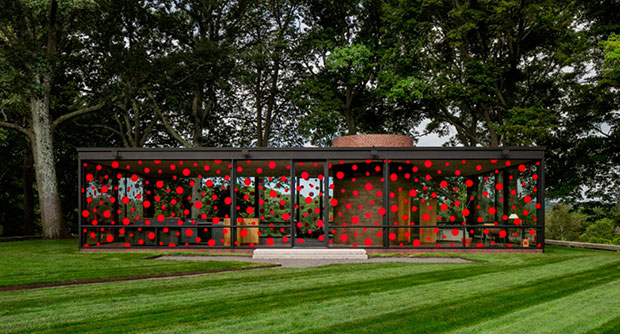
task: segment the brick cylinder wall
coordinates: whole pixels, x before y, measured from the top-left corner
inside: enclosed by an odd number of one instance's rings
[[[414,147],[414,142],[413,138],[405,135],[387,134],[360,134],[358,135],[345,136],[334,138],[332,146],[335,147]]]

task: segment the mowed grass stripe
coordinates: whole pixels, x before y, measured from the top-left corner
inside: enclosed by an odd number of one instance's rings
[[[138,285],[142,294],[133,299],[127,298],[109,298],[104,290],[94,292],[90,299],[79,299],[62,307],[54,306],[42,309],[32,308],[22,310],[40,321],[35,323],[19,315],[3,317],[0,326],[6,325],[6,329],[16,329],[22,327],[27,331],[40,330],[39,323],[50,322],[56,324],[73,322],[77,319],[91,319],[91,321],[81,321],[83,328],[100,323],[111,331],[111,323],[123,322],[123,325],[135,322],[146,316],[160,326],[167,324],[171,325],[171,320],[164,321],[160,319],[179,319],[178,322],[192,321],[193,312],[199,311],[198,317],[203,321],[212,321],[232,315],[243,316],[246,308],[228,304],[222,304],[220,300],[256,300],[258,306],[249,308],[251,314],[266,312],[270,310],[269,305],[254,291],[262,291],[260,285],[251,290],[243,290],[227,287],[223,289],[215,289],[217,293],[208,288],[209,278],[199,280],[203,282],[202,289],[179,292],[171,290],[162,296],[151,296],[145,284]],[[563,273],[569,268],[575,269],[608,261],[604,256],[596,259],[578,259],[568,260],[571,264],[562,265],[558,263],[553,264],[545,273],[553,272],[554,266],[562,266],[557,268]],[[275,286],[265,282],[263,288],[275,289],[277,296],[286,296],[289,290],[299,289],[299,286],[285,283]],[[427,267],[423,265],[403,265],[402,268],[392,268],[391,275],[413,270],[422,270]],[[340,272],[346,270],[346,266],[334,266],[331,281],[340,280]],[[467,268],[468,265],[443,265],[444,268]],[[438,280],[444,281],[452,278],[434,273]],[[176,312],[179,303],[183,303],[186,312]],[[305,293],[311,298],[315,288],[311,286]],[[216,317],[209,313],[209,309],[215,309],[221,316]],[[507,277],[511,271],[496,273],[499,277]],[[271,300],[281,308],[285,305],[280,300]],[[542,270],[541,266],[531,266],[534,273]],[[460,279],[464,281],[471,281],[473,273],[469,271],[470,276]],[[114,287],[107,284],[98,285],[112,291]],[[494,266],[479,266],[483,269],[498,269]],[[290,302],[299,303],[305,301],[298,298]],[[238,307],[237,312],[230,312],[230,307]],[[330,298],[339,298],[330,290]],[[339,291],[347,288],[336,287],[331,290]],[[414,284],[416,276],[407,278]],[[156,282],[165,286],[166,282],[162,280]],[[356,295],[355,291],[348,291],[348,295]],[[243,281],[242,275],[237,274],[239,281]],[[198,278],[184,278],[184,280],[198,280]],[[379,280],[376,285],[386,286]],[[329,280],[314,283],[321,285]],[[135,287],[138,282],[131,282]],[[525,270],[518,267],[514,270]],[[55,312],[60,308],[63,312]],[[127,331],[126,327],[119,331]],[[76,286],[69,290],[76,290]],[[363,290],[360,296],[364,297]]]
[[[152,332],[161,333],[190,333],[195,331],[217,333],[246,332],[261,333],[290,332],[300,328],[306,328],[312,332],[321,327],[334,325],[347,321],[354,321],[409,308],[413,305],[429,305],[456,300],[460,303],[466,304],[472,294],[505,289],[509,287],[530,283],[539,280],[551,281],[566,275],[573,275],[582,270],[597,270],[601,267],[591,263],[568,261],[565,267],[545,266],[520,270],[516,272],[498,273],[463,279],[439,282],[416,287],[372,294],[365,296],[357,296],[334,299],[316,304],[302,304],[298,306],[280,311],[265,313],[255,311],[241,317],[236,316],[228,319],[215,319],[211,324],[212,319],[205,319],[202,324],[189,324],[173,327],[170,331],[157,330]],[[591,260],[603,266],[609,265],[610,261]],[[613,265],[619,265],[617,256]]]
[[[302,304],[310,304],[341,297],[358,295],[363,296],[374,293],[399,289],[436,282],[468,278],[499,270],[495,267],[481,266],[470,267],[458,266],[457,268],[413,274],[384,277],[358,281],[354,284],[337,282],[329,284],[318,282],[316,285],[301,289],[293,285],[280,285],[277,293],[267,293],[254,289],[246,291],[245,295],[235,298],[222,291],[215,300],[211,299],[206,302],[204,298],[189,300],[181,295],[165,297],[173,302],[177,297],[179,302],[183,302],[183,307],[179,308],[169,305],[134,309],[123,312],[121,316],[105,313],[99,317],[80,320],[58,325],[48,329],[52,331],[62,329],[63,332],[83,332],[89,328],[96,328],[105,327],[108,332],[125,332],[135,324],[149,320],[156,326],[164,325],[168,326],[193,322],[203,321],[206,314],[212,320],[228,317],[232,314],[244,315],[253,312],[271,312]],[[46,332],[41,328],[37,328],[37,332]],[[34,330],[30,328],[25,331]],[[334,275],[332,279],[338,276]],[[161,321],[157,319],[166,319]]]
[[[182,261],[170,262],[146,260],[145,257],[150,256],[157,253],[100,253],[82,254],[78,252],[76,239],[67,240],[34,240],[0,243],[0,274],[0,287],[20,285],[65,282],[145,275],[151,275],[212,270],[216,269],[244,267],[253,264],[245,262],[212,262]]]
[[[112,317],[139,309],[150,312],[150,304],[156,304],[169,309],[175,307],[178,300],[182,300],[188,303],[196,303],[203,304],[205,299],[214,304],[218,304],[221,299],[237,299],[244,300],[261,297],[254,295],[248,296],[248,292],[271,290],[278,295],[288,294],[287,289],[297,289],[307,286],[306,281],[315,280],[309,288],[318,285],[323,285],[327,282],[334,281],[350,284],[342,281],[343,276],[350,275],[350,266],[334,266],[329,269],[333,272],[333,276],[314,280],[314,275],[307,275],[318,268],[302,270],[297,270],[297,275],[302,275],[294,282],[287,282],[281,286],[267,281],[257,285],[249,285],[247,290],[241,284],[247,279],[242,276],[230,277],[225,281],[233,287],[223,287],[214,289],[209,282],[210,277],[185,280],[176,279],[172,281],[166,280],[151,281],[151,284],[161,285],[155,288],[150,286],[146,288],[144,284],[133,282],[125,287],[110,286],[106,284],[93,286],[93,290],[87,290],[72,288],[62,288],[71,290],[55,297],[63,301],[53,305],[54,309],[63,308],[64,312],[60,315],[49,308],[43,308],[32,300],[35,306],[24,306],[23,301],[18,308],[13,308],[11,313],[27,312],[43,321],[49,319],[58,322],[67,319],[74,319],[83,314],[83,310],[89,310],[88,318],[101,317]],[[408,281],[411,274],[429,270],[435,271],[429,268],[457,268],[470,265],[421,265],[399,264],[375,264],[371,265],[353,265],[353,268],[381,268],[387,265],[389,269],[378,269],[365,271],[365,275],[354,274],[350,277],[353,283],[376,277],[378,273],[385,275],[384,271],[389,272],[393,275],[406,273]],[[510,270],[537,265],[543,260],[556,263],[564,258],[554,258],[532,257],[530,261],[522,262],[530,264],[511,268]],[[17,315],[3,317],[8,328],[19,327],[19,323],[25,323],[31,325],[28,321]],[[43,302],[50,299],[50,295],[58,295],[60,290],[54,289],[50,291],[40,291],[38,295],[41,299],[35,302]],[[131,294],[131,296],[115,296],[119,289]],[[484,266],[495,271],[501,270],[501,266]],[[105,308],[97,307],[103,301],[107,302]],[[67,293],[71,294],[74,298],[70,299],[64,298]],[[15,301],[24,297],[16,295],[12,297]],[[76,294],[84,295],[84,291],[88,297],[79,298]],[[243,274],[256,276],[256,272]],[[194,283],[186,283],[190,281],[199,282],[198,286]],[[188,285],[192,289],[184,293]],[[201,294],[190,294],[198,290]],[[6,301],[9,306],[12,301]],[[184,290],[178,292],[176,288]],[[153,297],[154,292],[159,295]],[[336,286],[332,289],[340,289]],[[158,291],[164,291],[160,295]]]
[[[551,257],[539,256],[523,267],[496,266],[491,264],[477,265],[415,265],[407,264],[382,268],[387,264],[373,265],[335,266],[327,268],[316,268],[301,270],[285,270],[284,275],[294,276],[273,285],[268,282],[260,282],[251,290],[237,289],[237,285],[249,276],[254,277],[260,276],[256,272],[227,274],[217,281],[229,281],[212,290],[209,285],[213,278],[205,276],[171,280],[147,281],[163,288],[170,285],[165,294],[151,297],[150,285],[139,282],[117,288],[107,284],[94,285],[92,290],[85,290],[81,287],[50,289],[46,292],[39,291],[40,298],[48,294],[57,295],[69,295],[78,294],[88,296],[65,304],[63,308],[55,305],[40,308],[34,303],[21,311],[28,314],[30,319],[24,319],[23,314],[2,318],[0,325],[15,329],[29,327],[34,329],[42,327],[38,323],[47,322],[58,329],[59,322],[97,317],[103,314],[110,318],[124,317],[127,311],[141,313],[127,328],[111,328],[104,322],[97,321],[90,329],[125,332],[135,328],[138,333],[148,329],[183,328],[183,321],[168,321],[178,317],[175,311],[181,304],[183,309],[192,308],[193,304],[218,304],[219,298],[248,300],[264,292],[263,288],[273,288],[283,294],[283,289],[310,289],[303,294],[311,294],[313,286],[324,282],[339,281],[351,269],[361,269],[356,275],[358,281],[375,280],[382,274],[389,278],[408,272],[414,274],[432,267],[435,271],[440,268],[447,273],[454,268],[485,267],[508,270],[480,276],[457,279],[459,287],[477,280],[487,281],[492,288],[495,282],[514,284],[508,277],[520,277],[519,281],[527,281],[542,275],[550,276],[554,274],[563,275],[578,271],[581,268],[592,268],[618,259],[618,257],[600,256],[568,260],[564,263],[556,262],[570,257]],[[193,311],[200,313],[195,318],[188,317],[190,326],[183,330],[195,330],[208,321],[215,321],[218,328],[227,327],[226,321],[245,321],[248,315],[255,315],[281,324],[281,318],[273,315],[288,313],[286,319],[295,308],[290,306],[270,312],[268,305],[259,304],[252,309],[243,308],[227,310],[229,316],[214,317],[198,308]],[[311,310],[314,306],[321,307],[336,304],[347,306],[346,302],[355,299],[353,306],[362,305],[374,300],[362,295],[356,295],[346,296],[338,296],[318,304],[315,300],[304,304],[301,314]],[[372,292],[372,296],[383,295],[402,303],[400,296],[412,292],[414,296],[420,294],[419,289],[412,289],[407,285],[398,290],[386,291],[377,288]],[[450,290],[450,282],[427,283],[421,287],[443,287],[426,297],[447,297],[441,293]],[[295,284],[314,279],[314,271],[321,271],[321,280],[301,287]],[[113,294],[119,289],[127,292],[132,290],[135,297],[115,296],[108,299],[107,294]],[[33,297],[32,290],[25,294],[11,294],[11,298],[17,300],[26,295]],[[195,286],[195,289],[178,291],[187,284]],[[470,286],[460,292],[466,294],[476,287]],[[166,308],[164,313],[156,313],[159,308]],[[362,267],[373,268],[364,272]],[[250,327],[251,331],[262,327]],[[441,280],[450,280],[449,276]],[[323,314],[330,313],[325,309]],[[546,262],[552,263],[547,265],[542,265]],[[39,316],[47,314],[47,318]],[[380,280],[374,283],[380,285]]]
[[[239,325],[220,329],[215,327],[205,327],[209,332],[245,331],[250,330],[250,326],[257,328],[259,333],[278,332],[329,333],[358,333],[362,332],[381,333],[436,333],[472,322],[512,311],[519,307],[528,307],[541,301],[555,298],[620,278],[620,262],[602,268],[598,268],[563,277],[552,277],[516,286],[482,289],[478,287],[472,287],[473,293],[457,293],[438,304],[430,299],[419,298],[410,302],[408,307],[402,308],[409,296],[402,296],[400,306],[390,299],[377,296],[368,296],[368,307],[359,308],[359,304],[350,304],[349,308],[335,308],[331,310],[323,306],[318,307],[324,311],[322,316],[302,310],[297,311],[304,316],[315,320],[314,325],[310,322],[300,322],[300,317],[296,317],[295,321],[288,323],[289,327],[269,327],[268,322],[256,323],[247,323],[247,319],[242,319]],[[442,289],[425,287],[424,292],[430,291],[425,297],[432,297],[433,293],[438,293]],[[347,312],[353,314],[356,319],[352,321],[344,321]],[[449,289],[450,282],[443,285],[443,289]],[[284,319],[291,314],[279,316]],[[589,280],[588,284],[583,284],[583,280]],[[388,310],[377,317],[382,310]],[[185,331],[175,330],[177,334]],[[298,330],[305,327],[305,331]]]
[[[496,333],[500,332],[504,334],[523,333],[525,328],[529,328],[531,332],[544,333],[620,333],[620,318],[618,314],[620,307],[620,279],[610,283],[585,290],[574,294],[537,305],[468,327],[450,332],[452,334],[479,333]]]
[[[552,280],[545,279],[497,291],[472,294],[465,300],[460,298],[446,302],[424,307],[416,306],[406,309],[360,320],[351,322],[345,322],[334,326],[308,331],[314,333],[358,333],[362,332],[379,333],[437,333],[444,332],[453,328],[469,325],[473,322],[495,317],[512,312],[517,309],[527,309],[535,305],[620,279],[620,264],[616,263],[602,268],[581,272],[571,276],[557,277]],[[537,327],[533,326],[534,332]]]
[[[212,300],[242,297],[258,291],[264,293],[282,293],[283,289],[292,290],[307,288],[312,289],[330,282],[341,284],[355,284],[382,278],[393,278],[398,276],[409,277],[415,274],[421,274],[447,270],[458,270],[468,265],[443,265],[415,266],[405,263],[391,263],[387,264],[379,264],[340,266],[331,266],[327,269],[320,270],[318,274],[314,271],[320,268],[304,269],[257,270],[251,273],[224,273],[216,275],[204,276],[182,277],[174,279],[120,282],[105,284],[97,284],[81,287],[62,287],[51,289],[0,292],[0,316],[26,311],[30,312],[47,305],[59,305],[63,303],[74,303],[79,300],[86,302],[92,301],[99,302],[96,297],[105,298],[109,301],[135,301],[148,293],[147,298],[162,298],[199,290]],[[501,268],[488,267],[488,270],[501,270]],[[334,275],[340,277],[336,283],[333,279]],[[71,299],[66,298],[67,294],[72,295]]]
[[[618,316],[610,320],[598,327],[591,330],[586,333],[588,334],[616,334],[620,333],[620,316]],[[620,297],[616,297],[615,301],[620,300]],[[620,309],[620,307],[615,307],[615,311],[616,310]],[[620,290],[620,287],[616,287],[616,289]],[[617,310],[615,316],[618,312]],[[608,310],[603,310],[606,311]]]

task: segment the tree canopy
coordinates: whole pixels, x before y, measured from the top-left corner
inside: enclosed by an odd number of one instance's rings
[[[33,229],[36,212],[40,212],[44,235],[52,238],[66,235],[65,221],[74,221],[75,146],[159,147],[328,145],[334,136],[358,133],[404,133],[418,138],[429,133],[444,137],[447,145],[483,146],[540,145],[548,146],[548,194],[570,200],[596,199],[620,204],[620,139],[618,134],[620,95],[620,1],[614,0],[515,0],[493,1],[471,0],[229,0],[48,0],[0,0],[0,137],[0,151],[9,158],[0,173],[0,203],[2,212],[12,212],[18,206],[23,214],[4,215],[0,223],[19,233]]]

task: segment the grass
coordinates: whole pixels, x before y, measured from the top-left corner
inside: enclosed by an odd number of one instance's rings
[[[26,241],[0,243],[0,287],[35,284],[82,281],[86,280],[169,274],[174,273],[204,271],[255,266],[256,264],[240,262],[209,262],[187,261],[153,261],[144,258],[160,254],[156,252],[124,253],[97,253],[81,254],[77,249],[77,240],[30,240]]]
[[[17,291],[0,292],[0,333],[182,333],[397,333],[620,333],[620,254],[611,252],[550,247],[546,254],[466,254],[476,262],[468,264],[428,264],[394,263],[352,264],[299,269],[289,268],[264,269],[157,280],[132,281]],[[73,254],[86,264],[91,256],[114,257],[119,254]],[[63,244],[56,244],[59,252],[51,252],[63,258]],[[170,267],[177,262],[156,260]],[[133,261],[141,262],[145,254],[139,254]],[[199,261],[186,261],[188,266]]]

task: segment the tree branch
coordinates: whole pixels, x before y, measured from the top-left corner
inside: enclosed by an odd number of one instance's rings
[[[153,101],[154,109],[157,114],[161,119],[166,130],[169,134],[185,147],[192,147],[192,145],[179,134],[171,125],[165,117],[161,111],[157,102],[151,92],[147,90],[148,97]]]
[[[59,116],[57,119],[52,122],[52,129],[55,129],[59,124],[63,122],[74,118],[100,109],[106,105],[105,101],[100,103],[86,108],[85,108]]]
[[[17,43],[17,39],[16,38],[7,27],[4,23],[0,22],[0,30],[9,42],[10,43],[14,45],[18,44]]]
[[[31,139],[31,132],[27,129],[18,125],[12,123],[0,121],[0,127],[11,129],[22,133],[22,134],[26,135],[29,140]]]

